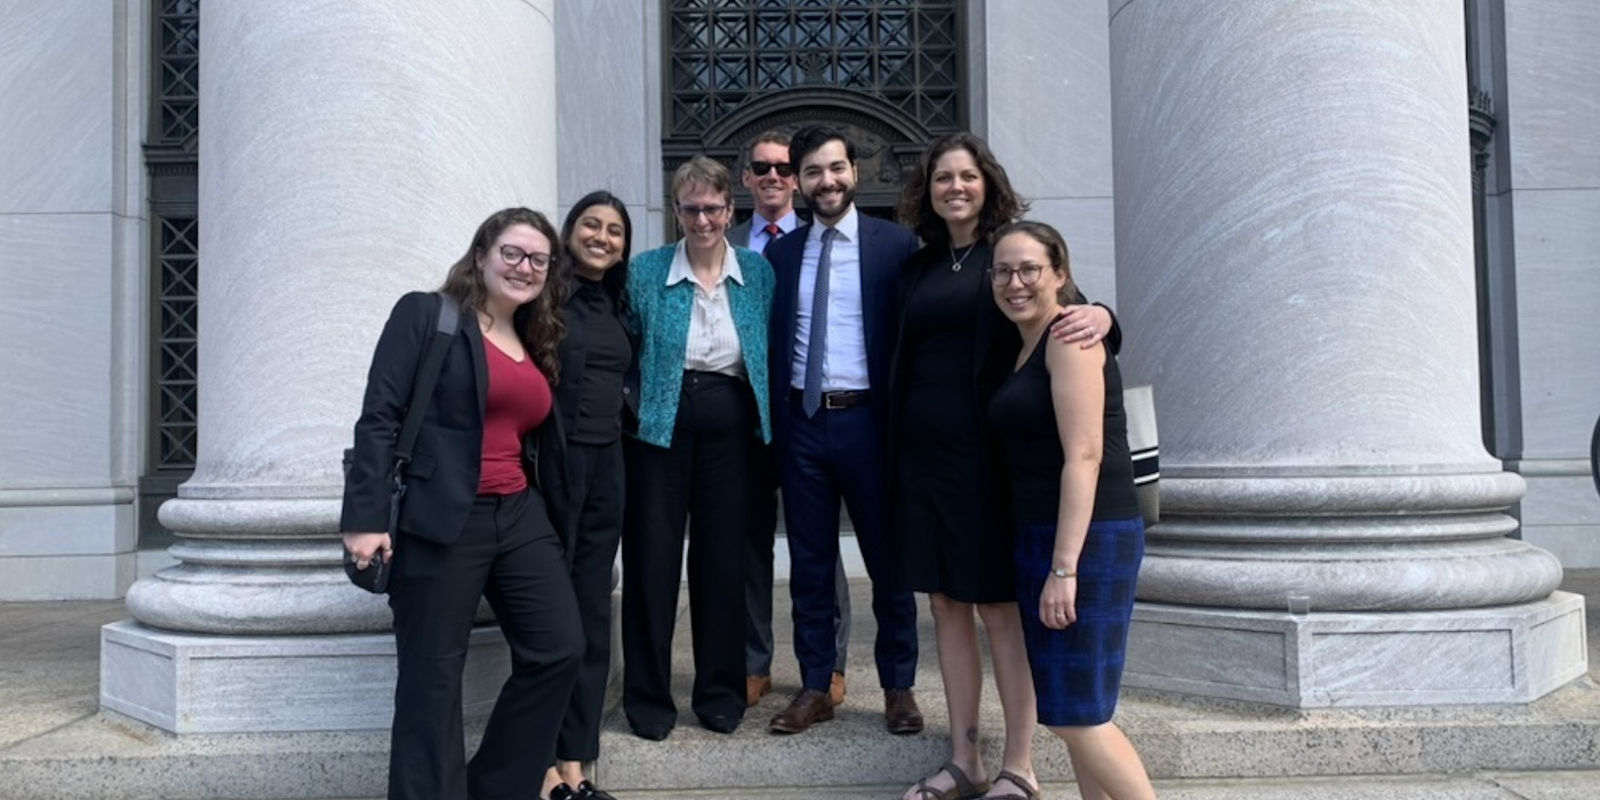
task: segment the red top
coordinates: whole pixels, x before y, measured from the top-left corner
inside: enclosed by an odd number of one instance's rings
[[[518,363],[485,338],[485,351],[488,375],[483,434],[482,460],[478,495],[510,495],[527,488],[528,483],[522,464],[522,436],[537,427],[548,417],[553,405],[552,394],[548,381],[530,357]]]

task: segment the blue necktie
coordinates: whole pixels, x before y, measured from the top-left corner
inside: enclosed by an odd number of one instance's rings
[[[812,302],[806,366],[802,394],[802,408],[807,417],[813,416],[821,407],[823,372],[826,338],[831,252],[833,242],[838,233],[837,229],[829,227],[822,232],[822,247],[818,262]]]

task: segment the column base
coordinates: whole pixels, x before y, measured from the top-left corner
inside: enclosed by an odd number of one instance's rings
[[[1302,708],[1517,703],[1528,703],[1588,673],[1584,597],[1559,591],[1537,602],[1479,609],[1408,612],[1338,612],[1298,614],[1141,603],[1135,606],[1123,684],[1131,687]]]
[[[100,706],[175,734],[371,730],[391,727],[396,667],[393,634],[348,634],[309,636],[237,636],[173,633],[128,620],[102,627],[100,671]],[[497,626],[477,626],[471,636],[463,686],[463,708],[468,717],[487,716],[510,670],[510,654]]]

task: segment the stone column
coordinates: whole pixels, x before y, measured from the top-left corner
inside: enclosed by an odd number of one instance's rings
[[[148,58],[143,2],[106,4],[84,0],[34,4],[0,0],[0,166],[0,388],[0,601],[116,598],[134,581],[137,524],[132,500],[140,466],[146,245],[145,176],[139,148],[145,123],[143,84],[136,78]]]
[[[1126,679],[1130,685],[1298,706],[1528,702],[1585,672],[1582,598],[1557,592],[1561,566],[1543,550],[1506,538],[1516,523],[1501,512],[1521,496],[1524,482],[1486,454],[1480,435],[1462,6],[1453,0],[1392,4],[1113,0],[1110,4],[1119,304],[1129,382],[1155,384],[1162,441],[1162,522],[1150,534]]]
[[[468,0],[449,4],[354,1],[319,4],[223,3],[205,6],[201,32],[201,83],[199,451],[195,474],[160,512],[163,524],[183,537],[170,551],[181,563],[133,586],[127,600],[135,620],[108,626],[103,634],[102,705],[174,732],[386,728],[394,675],[387,605],[344,581],[337,538],[342,449],[349,445],[373,345],[394,299],[406,290],[435,288],[488,213],[518,203],[555,212],[553,3]],[[485,627],[474,638],[476,666],[469,665],[468,711],[487,710],[507,666],[497,630]]]

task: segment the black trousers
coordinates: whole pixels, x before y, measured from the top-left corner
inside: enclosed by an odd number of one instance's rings
[[[389,599],[394,618],[398,665],[389,775],[389,800],[491,800],[527,797],[529,786],[537,786],[555,755],[555,728],[551,723],[567,705],[582,647],[576,604],[561,541],[549,522],[541,495],[532,489],[509,496],[477,498],[460,539],[447,546],[402,533],[396,546]],[[463,745],[462,678],[469,638],[480,597],[488,599],[510,648],[513,671],[501,689],[476,755],[467,764]]]
[[[686,372],[671,447],[663,448],[630,439],[625,446],[628,504],[623,533],[623,582],[624,712],[635,730],[672,728],[676,721],[676,706],[671,695],[671,645],[676,615],[686,520],[689,527],[688,576],[695,673],[690,704],[699,718],[741,719],[745,710],[744,653],[746,535],[756,483],[753,473],[756,448],[757,412],[748,382],[710,373]]]
[[[571,501],[579,516],[571,576],[583,632],[584,649],[573,690],[557,739],[556,754],[560,760],[586,762],[598,758],[601,719],[611,659],[611,579],[621,537],[624,502],[624,472],[621,440],[604,445],[568,444],[567,455],[574,484]]]

